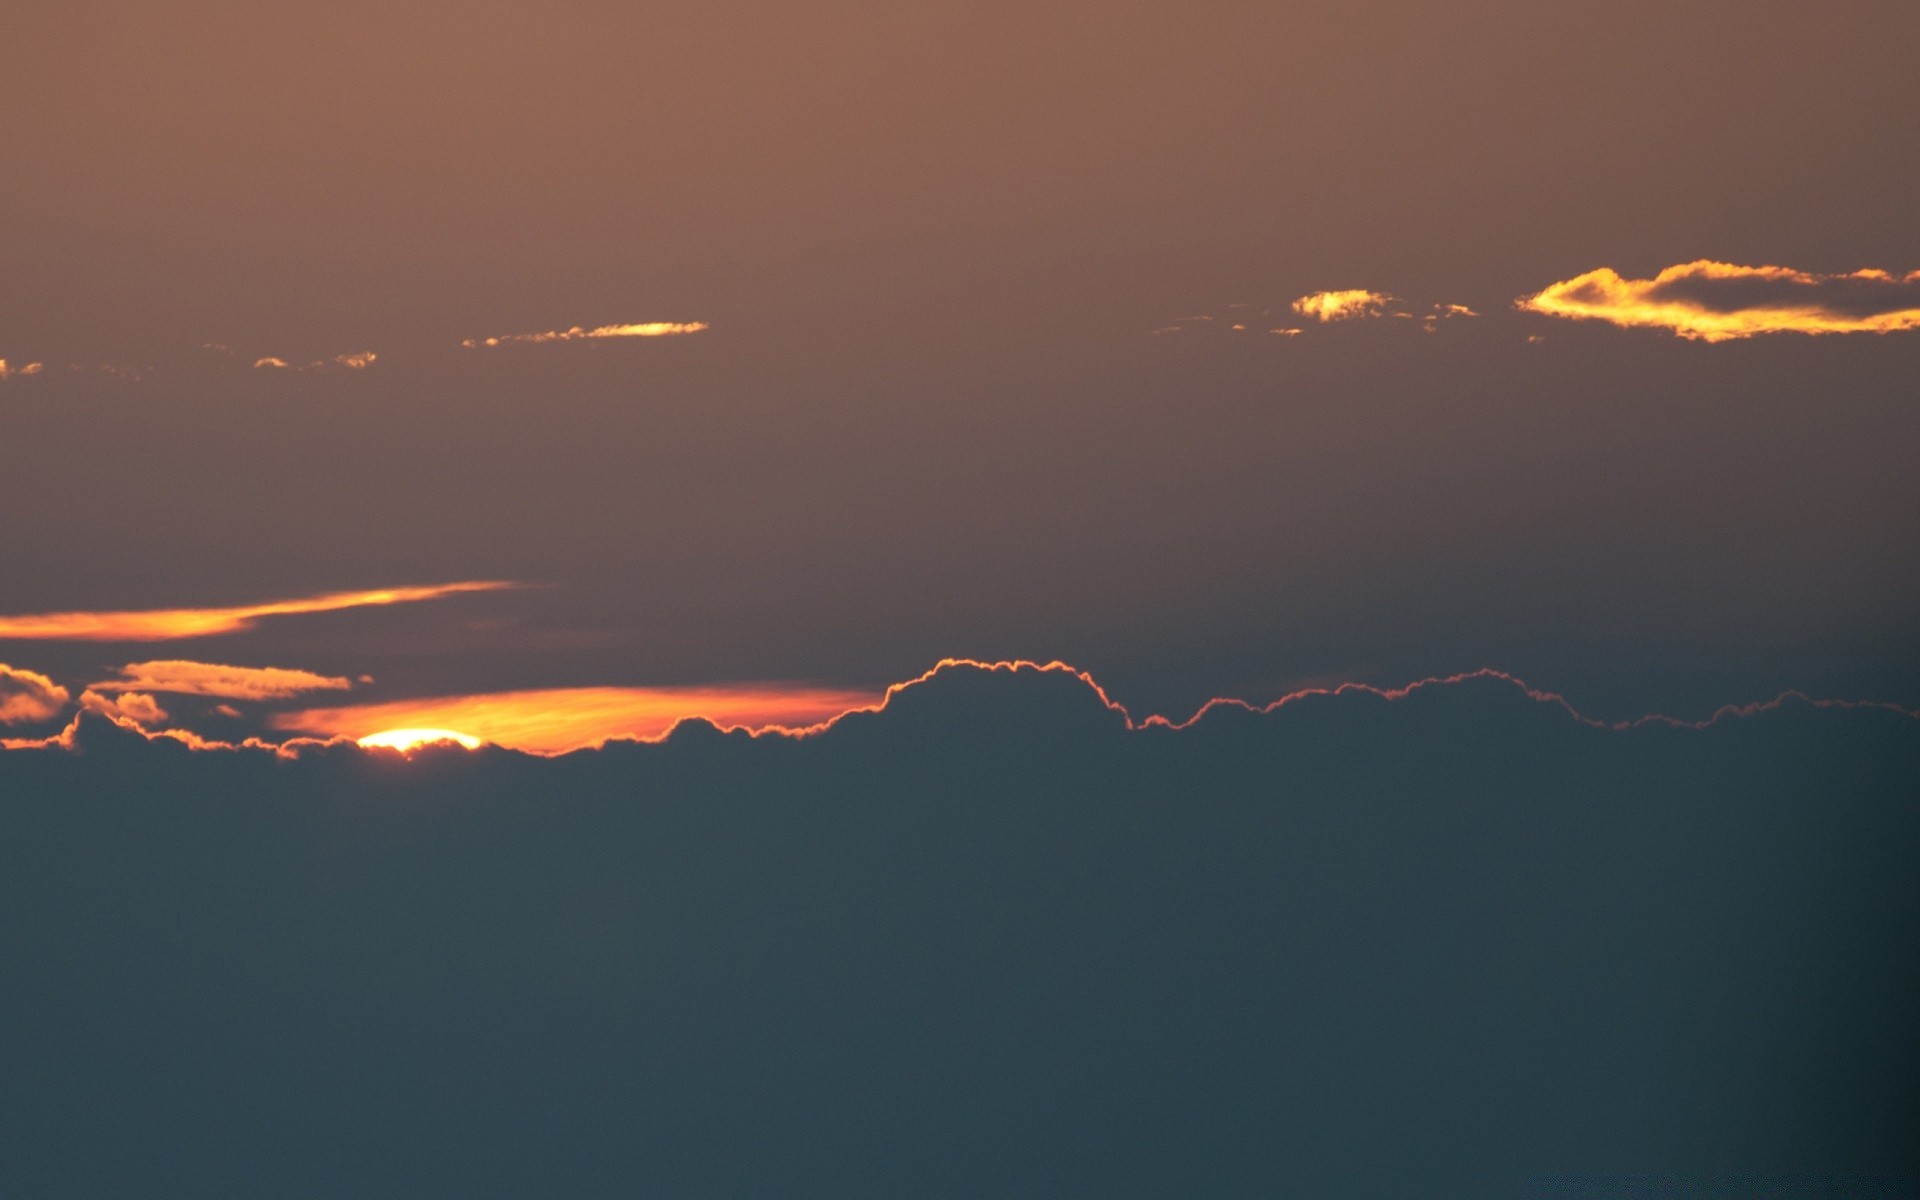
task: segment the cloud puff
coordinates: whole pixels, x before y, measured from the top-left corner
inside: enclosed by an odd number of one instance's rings
[[[1818,274],[1776,266],[1744,266],[1701,260],[1667,268],[1651,279],[1627,279],[1605,266],[1516,301],[1523,310],[1564,318],[1604,320],[1623,327],[1665,328],[1686,339],[1716,342],[1770,333],[1830,334],[1867,332],[1882,333],[1920,328],[1920,270],[1901,276],[1872,268],[1845,274]]]
[[[118,720],[130,721],[141,726],[157,725],[168,720],[169,715],[150,694],[129,692],[112,697],[90,689],[83,692],[80,701],[82,709]]]
[[[1316,319],[1323,323],[1386,315],[1396,298],[1386,294],[1363,289],[1347,289],[1318,292],[1303,296],[1292,302],[1292,310],[1299,315]]]
[[[40,673],[0,663],[0,725],[35,723],[51,719],[59,714],[70,700],[70,692]]]
[[[260,617],[314,613],[361,607],[425,601],[460,593],[499,590],[520,586],[504,581],[472,581],[447,584],[334,593],[237,607],[103,612],[64,612],[0,617],[0,638],[50,640],[115,641],[156,641],[228,634],[252,628]]]
[[[589,329],[579,326],[560,330],[464,339],[461,344],[466,348],[497,347],[508,344],[523,343],[534,344],[595,339],[647,338],[684,335],[701,332],[711,328],[706,322],[656,322],[604,325]]]
[[[245,700],[279,699],[315,690],[346,690],[353,685],[344,677],[328,677],[302,670],[270,667],[258,668],[205,663],[187,660],[160,660],[127,664],[119,669],[122,679],[93,683],[91,688],[103,692],[155,692],[198,695]]]
[[[353,370],[362,370],[372,366],[379,356],[371,350],[353,353],[336,355],[329,358],[300,363],[294,363],[276,356],[259,357],[253,364],[254,369],[268,369],[302,371],[332,367],[342,367]]]
[[[724,727],[796,729],[814,726],[851,710],[874,706],[881,698],[878,693],[783,683],[747,683],[710,686],[649,688],[601,687],[532,690],[352,705],[280,714],[271,719],[274,728],[305,733],[364,739],[397,730],[437,730],[466,735],[506,747],[540,753],[556,753],[598,745],[615,738],[649,739],[661,736],[683,719],[702,718]]]
[[[30,376],[40,373],[44,368],[44,364],[39,362],[28,362],[17,368],[10,368],[6,359],[0,357],[0,380],[21,376]]]

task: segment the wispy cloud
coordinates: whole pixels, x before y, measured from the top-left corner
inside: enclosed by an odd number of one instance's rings
[[[62,712],[71,699],[70,692],[47,676],[37,672],[0,663],[0,725],[35,723],[52,719]]]
[[[0,380],[18,377],[30,376],[38,374],[44,369],[44,364],[40,362],[28,362],[16,368],[9,366],[8,360],[0,357]]]
[[[501,590],[521,585],[500,581],[470,581],[437,585],[342,592],[234,607],[95,612],[61,612],[0,617],[0,639],[107,641],[156,641],[230,634],[252,628],[261,617],[317,613],[353,608],[425,601],[461,593]]]
[[[1292,302],[1292,310],[1299,315],[1317,320],[1323,323],[1387,315],[1397,298],[1387,294],[1364,289],[1346,289],[1317,292],[1302,296]]]
[[[1773,333],[1836,334],[1920,329],[1920,270],[1902,276],[1874,268],[1843,274],[1820,274],[1776,266],[1740,266],[1706,259],[1665,268],[1652,279],[1628,279],[1604,266],[1516,301],[1522,310],[1563,318],[1603,320],[1622,327],[1664,328],[1686,339],[1717,342]]]
[[[710,326],[704,322],[673,322],[658,321],[630,324],[612,324],[589,328],[574,326],[569,329],[465,339],[461,343],[464,348],[487,348],[513,344],[533,344],[600,339],[653,338],[693,334],[708,330]]]
[[[127,664],[119,669],[120,679],[92,683],[91,689],[101,692],[153,692],[195,695],[254,701],[280,699],[318,690],[347,690],[353,684],[345,677],[328,677],[302,670],[270,667],[258,668],[205,663],[188,660],[160,660]]]
[[[276,715],[271,722],[276,729],[360,740],[399,730],[440,729],[508,747],[538,753],[556,753],[598,745],[615,738],[651,739],[661,736],[682,720],[699,717],[724,727],[795,729],[813,726],[851,710],[879,704],[880,693],[785,683],[747,683],[710,686],[652,688],[596,687],[518,691],[323,708]]]
[[[337,367],[353,370],[363,370],[373,365],[379,356],[373,351],[362,351],[354,353],[336,355],[329,358],[296,363],[276,356],[259,357],[252,365],[256,369],[304,371]]]

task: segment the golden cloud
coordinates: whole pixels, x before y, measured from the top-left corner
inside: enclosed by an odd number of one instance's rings
[[[128,721],[141,726],[157,725],[169,720],[169,715],[151,695],[138,692],[129,692],[112,697],[90,689],[83,692],[80,702],[82,708],[123,722]]]
[[[274,729],[360,740],[397,731],[433,730],[460,734],[513,749],[549,754],[591,747],[619,738],[648,739],[661,737],[682,720],[702,717],[724,728],[793,729],[817,725],[851,710],[878,705],[878,693],[779,683],[747,683],[710,686],[651,688],[601,687],[531,690],[342,706],[279,714],[270,719]]]
[[[499,590],[520,586],[506,581],[472,581],[438,585],[343,592],[236,607],[105,612],[64,612],[0,617],[0,639],[111,641],[155,641],[221,635],[248,630],[262,617],[317,613],[353,608],[425,601],[461,593]]]
[[[70,701],[70,693],[48,677],[37,672],[0,663],[0,725],[34,723],[51,719],[59,714]]]
[[[379,358],[372,350],[353,353],[336,355],[329,358],[300,363],[293,363],[276,356],[259,357],[253,364],[254,369],[269,369],[303,371],[338,366],[353,370],[362,370],[368,368]]]
[[[1652,279],[1627,279],[1605,266],[1516,301],[1523,310],[1564,318],[1603,320],[1619,326],[1664,328],[1685,339],[1717,342],[1773,333],[1836,334],[1920,329],[1920,270],[1901,276],[1873,268],[1842,274],[1819,274],[1775,266],[1740,266],[1706,259],[1666,268]]]
[[[0,380],[16,377],[32,376],[41,372],[44,368],[44,364],[39,362],[29,362],[17,368],[10,368],[6,359],[0,357]]]
[[[1293,311],[1299,315],[1314,318],[1324,323],[1385,315],[1396,298],[1387,294],[1361,289],[1348,289],[1317,292],[1296,299],[1292,304]]]
[[[704,322],[646,322],[642,323],[604,325],[589,329],[579,326],[563,330],[464,339],[461,344],[466,348],[488,348],[517,343],[534,344],[594,339],[647,338],[686,335],[708,330],[710,326]]]
[[[344,677],[328,677],[302,670],[270,667],[256,668],[204,663],[187,660],[160,660],[127,664],[119,669],[122,679],[92,683],[91,688],[103,692],[154,692],[197,695],[254,701],[286,698],[304,692],[320,690],[346,690],[353,685]]]

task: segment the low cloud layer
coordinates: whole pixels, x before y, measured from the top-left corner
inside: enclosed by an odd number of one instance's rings
[[[1592,1163],[1775,1173],[1740,1194],[1833,1196],[1835,1186],[1776,1187],[1779,1170],[1909,1174],[1917,1109],[1911,987],[1920,929],[1919,720],[1884,710],[1780,702],[1692,727],[1595,728],[1554,699],[1488,673],[1404,689],[1307,692],[1274,707],[1217,706],[1183,728],[1131,721],[1075,671],[1004,665],[943,668],[809,738],[750,737],[692,723],[662,741],[552,758],[425,748],[406,760],[345,745],[207,752],[84,712],[63,744],[0,756],[0,895],[21,919],[0,923],[7,1043],[5,1195],[141,1195],[219,1165],[213,1195],[516,1194],[709,1196],[1212,1195],[1374,1197],[1644,1194],[1641,1184],[1533,1186]]]
[[[92,683],[93,690],[104,692],[134,691],[197,695],[256,701],[287,698],[302,693],[321,690],[347,690],[352,682],[345,677],[328,677],[302,670],[270,667],[260,668],[205,663],[187,660],[160,660],[127,664],[119,669],[122,678]]]
[[[54,719],[64,710],[70,699],[70,692],[47,676],[37,672],[0,663],[0,725],[11,725],[37,723]]]
[[[698,333],[711,328],[706,322],[656,322],[605,325],[592,328],[574,326],[568,329],[464,339],[461,345],[466,348],[489,348],[512,344],[536,344],[582,340],[667,337]]]
[[[1605,266],[1549,287],[1516,303],[1523,310],[1561,318],[1603,320],[1622,327],[1663,328],[1689,340],[1717,342],[1773,333],[1829,334],[1893,332],[1920,328],[1920,270],[1902,276],[1874,268],[1845,274],[1821,274],[1774,266],[1740,266],[1706,259],[1667,268],[1651,279],[1628,279]]]
[[[252,628],[259,619],[270,616],[319,613],[360,607],[427,601],[455,594],[508,589],[519,585],[501,581],[470,581],[438,585],[380,589],[335,593],[235,607],[94,612],[82,611],[0,616],[0,638],[13,639],[144,642],[230,634]]]
[[[80,706],[84,711],[96,713],[120,721],[127,721],[143,727],[160,725],[170,720],[170,714],[149,694],[138,692],[126,692],[115,695],[107,695],[90,688],[80,696]]]

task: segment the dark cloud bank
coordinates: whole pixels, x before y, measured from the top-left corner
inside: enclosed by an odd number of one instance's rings
[[[1884,710],[1783,706],[1699,728],[1596,729],[1498,679],[1306,699],[1269,714],[1217,709],[1192,728],[1130,730],[1073,676],[957,669],[810,739],[752,738],[693,723],[666,740],[544,760],[495,751],[394,756],[339,747],[292,761],[155,742],[83,715],[78,749],[0,754],[2,1192],[23,1196],[1085,1196],[1912,1195],[1920,1029],[1920,720]]]

